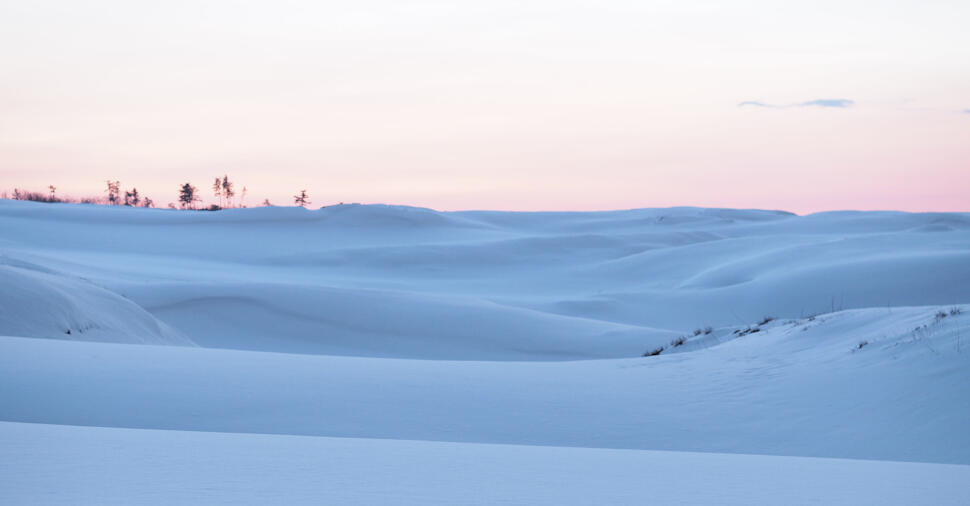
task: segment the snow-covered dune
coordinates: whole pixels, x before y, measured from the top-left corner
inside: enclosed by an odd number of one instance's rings
[[[162,322],[131,301],[82,279],[60,273],[35,265],[0,256],[0,335],[34,337],[87,341],[102,341],[128,343],[193,345],[192,341]]]
[[[569,362],[460,362],[340,357],[0,338],[0,408],[3,420],[80,425],[547,445],[756,453],[970,464],[970,408],[965,388],[970,382],[970,313],[938,317],[939,308],[882,308],[853,311],[739,329],[721,329],[694,337],[653,357]]]
[[[646,498],[685,503],[966,503],[966,493],[951,482],[966,479],[970,460],[970,213],[839,212],[800,216],[778,211],[682,208],[570,213],[446,212],[399,206],[341,205],[318,209],[266,208],[202,212],[0,201],[0,443],[0,475],[15,477],[16,487],[0,486],[0,502],[96,503],[263,502],[315,502],[378,502],[382,493],[412,503],[642,503]],[[333,454],[343,475],[281,487],[326,466],[302,447]],[[767,480],[771,485],[743,494],[726,482],[694,479],[712,472],[733,481]],[[482,485],[481,474],[505,482],[512,476],[531,475],[542,485],[531,489],[520,479],[505,489]],[[956,464],[947,466],[782,458],[778,455]],[[293,474],[266,487],[248,477],[266,469]],[[114,489],[94,487],[123,471],[138,476]],[[58,493],[41,493],[63,467],[68,476]],[[382,463],[382,482],[367,484],[362,469]],[[809,490],[792,482],[796,475],[835,488]],[[114,448],[108,457],[88,466],[96,446]],[[698,455],[686,451],[777,456]],[[456,496],[455,490],[480,490],[474,497]],[[145,485],[142,476],[169,477]],[[585,482],[597,495],[578,494]],[[232,466],[213,466],[222,457]]]
[[[387,290],[330,287],[301,284],[235,283],[214,286],[170,285],[130,291],[154,314],[190,335],[202,346],[269,351],[381,357],[475,360],[555,360],[636,356],[647,346],[668,341],[677,335],[672,331],[566,316],[499,304],[478,298]]]
[[[286,208],[239,209],[213,213],[0,201],[0,247],[7,258],[81,276],[133,301],[200,343],[244,349],[420,358],[551,360],[631,356],[638,338],[646,349],[669,335],[707,326],[739,325],[768,316],[794,318],[848,308],[911,306],[970,302],[970,214],[955,213],[838,212],[801,217],[782,212],[685,208],[576,213],[442,212],[410,207],[342,205],[313,210]]]

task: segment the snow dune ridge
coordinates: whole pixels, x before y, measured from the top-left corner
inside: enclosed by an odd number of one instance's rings
[[[970,214],[960,213],[834,212],[803,216],[777,211],[682,208],[570,213],[446,212],[399,206],[342,205],[316,210],[292,208],[239,209],[212,213],[0,201],[0,447],[1,502],[38,504],[347,503],[561,503],[806,504],[966,504],[970,462],[970,361]]]

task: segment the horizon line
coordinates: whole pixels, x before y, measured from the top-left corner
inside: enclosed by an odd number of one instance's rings
[[[308,206],[271,204],[267,205],[220,207],[213,209],[208,207],[188,208],[161,206],[148,207],[119,204],[62,201],[50,202],[4,197],[0,197],[0,201],[21,202],[42,205],[53,205],[57,204],[78,206],[114,208],[149,209],[159,211],[186,211],[209,212],[251,210],[264,208],[295,209],[301,208],[312,212],[341,206],[378,207],[388,207],[414,209],[443,213],[460,213],[483,212],[535,214],[602,213],[659,210],[694,209],[700,210],[753,211],[771,213],[781,213],[801,217],[827,213],[853,212],[864,213],[937,214],[969,214],[970,210],[956,211],[909,210],[886,208],[832,208],[803,213],[783,209],[690,205],[603,208],[599,209],[541,209],[531,210],[478,208],[456,209],[441,209],[427,206],[407,204],[395,204],[384,202],[340,202],[316,207]]]

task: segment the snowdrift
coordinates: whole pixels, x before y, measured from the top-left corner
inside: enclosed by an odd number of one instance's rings
[[[0,338],[0,415],[7,421],[122,427],[493,443],[769,454],[970,464],[970,410],[965,387],[969,383],[970,307],[922,307],[856,310],[797,320],[773,321],[760,326],[718,329],[692,338],[653,357],[562,362],[479,362],[385,359]]]
[[[0,335],[32,337],[86,341],[99,341],[123,343],[164,344],[191,346],[194,342],[157,319],[133,302],[84,280],[27,263],[14,261],[0,255]]]
[[[172,285],[131,291],[154,314],[185,332],[201,345],[207,347],[356,356],[466,360],[555,360],[601,358],[638,355],[644,346],[668,341],[677,335],[670,331],[553,314],[499,304],[476,298],[384,290],[323,287],[289,284],[224,283],[216,286]]]
[[[0,246],[6,258],[81,277],[127,298],[199,343],[222,348],[385,357],[476,360],[561,360],[627,357],[697,328],[747,324],[768,316],[794,318],[855,308],[957,304],[970,302],[970,215],[961,213],[838,212],[801,216],[775,211],[680,208],[601,212],[525,213],[484,211],[444,212],[400,206],[341,205],[312,210],[297,208],[262,208],[199,212],[74,205],[54,205],[0,200]]]
[[[0,447],[1,502],[41,504],[304,503],[590,503],[965,504],[970,454],[970,215],[963,213],[836,212],[802,216],[776,211],[683,208],[571,213],[447,212],[399,206],[341,205],[319,209],[267,208],[198,212],[0,201]]]

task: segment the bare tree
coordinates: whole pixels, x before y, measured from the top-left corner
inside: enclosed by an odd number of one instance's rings
[[[306,190],[301,190],[299,195],[294,196],[294,202],[301,207],[305,207],[311,203],[308,199],[308,195]]]

